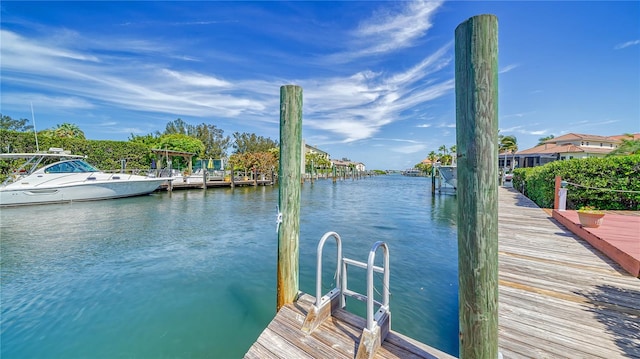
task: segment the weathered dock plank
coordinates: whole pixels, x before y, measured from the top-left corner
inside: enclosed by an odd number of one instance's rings
[[[269,358],[274,357],[285,358],[299,357],[328,358],[354,358],[358,346],[362,328],[366,326],[365,319],[343,310],[339,310],[314,331],[310,334],[305,334],[301,329],[305,317],[313,303],[313,297],[304,293],[295,303],[283,306],[273,320],[246,354],[244,358],[254,358],[262,356]],[[384,359],[405,358],[411,359],[428,358],[454,358],[449,355],[398,333],[392,331],[376,354],[376,358]],[[296,349],[287,353],[290,345],[295,345]]]
[[[572,232],[585,240],[616,262],[628,272],[635,277],[640,277],[640,217],[610,213],[606,213],[603,224],[597,228],[591,228],[581,227],[577,212],[569,210],[565,211],[554,210],[552,214],[555,219]]]
[[[628,274],[616,263],[568,230],[528,199],[512,189],[500,188],[499,193],[499,305],[499,347],[506,358],[586,358],[609,358],[640,357],[640,280]]]

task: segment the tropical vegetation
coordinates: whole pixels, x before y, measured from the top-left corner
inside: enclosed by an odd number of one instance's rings
[[[513,170],[515,167],[515,154],[518,150],[517,139],[514,135],[499,135],[498,137],[499,149],[499,153],[504,155],[505,160],[504,163],[504,167],[507,168],[507,155],[510,154],[512,155],[511,166],[510,170]]]
[[[538,142],[536,146],[538,146],[542,145],[547,141],[555,138],[555,136],[553,135],[547,135],[549,136],[542,137],[538,139]]]
[[[606,156],[614,156],[627,155],[640,154],[640,139],[634,139],[634,136],[630,134],[626,134],[627,138],[621,139],[621,144],[615,149]]]
[[[574,209],[589,206],[603,210],[640,210],[640,153],[635,155],[615,156],[600,158],[573,159],[564,161],[554,161],[543,166],[514,169],[513,183],[515,188],[531,199],[540,207],[549,208],[553,207],[554,197],[555,176],[559,176],[568,183],[567,208]]]
[[[77,125],[65,122],[53,128],[41,130],[37,132],[38,144],[36,142],[32,127],[27,119],[16,120],[8,116],[0,114],[0,147],[3,152],[35,152],[40,149],[47,149],[51,147],[58,147],[76,153],[87,154],[91,163],[106,171],[120,169],[121,160],[125,160],[128,168],[149,170],[154,156],[151,150],[162,149],[191,153],[198,159],[226,159],[228,150],[233,146],[234,152],[228,162],[236,169],[256,169],[263,172],[277,168],[278,154],[278,142],[266,137],[248,133],[234,133],[232,138],[224,135],[224,131],[211,124],[191,125],[180,119],[168,122],[163,133],[158,131],[145,135],[131,135],[127,141],[109,141],[87,140],[84,133]],[[8,161],[0,161],[0,180],[7,176],[7,172],[16,165]],[[183,158],[178,157],[174,160],[175,168],[186,165]]]
[[[150,160],[148,156],[149,149],[145,146],[138,143],[119,141],[97,140],[88,140],[81,138],[64,138],[45,136],[38,136],[38,147],[35,141],[34,134],[30,132],[21,132],[4,129],[0,129],[0,145],[3,152],[35,152],[39,149],[47,149],[53,147],[63,148],[73,153],[86,154],[90,156],[88,160],[99,168],[106,171],[113,171],[120,170],[124,159],[127,168],[139,170],[150,170]],[[0,181],[4,180],[23,160],[0,161]]]
[[[433,150],[429,152],[426,159],[429,161],[424,161],[413,166],[425,173],[431,173],[434,163],[439,163],[443,165],[450,165],[454,162],[454,158],[456,155],[457,150],[457,146],[453,145],[449,148],[445,145],[441,145],[438,149],[437,153]]]

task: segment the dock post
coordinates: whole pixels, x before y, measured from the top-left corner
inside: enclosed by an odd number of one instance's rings
[[[554,203],[554,210],[562,211],[566,211],[567,190],[566,186],[566,182],[564,182],[560,176],[555,176]]]
[[[252,170],[252,174],[253,178],[254,181],[253,186],[257,187],[258,185],[258,177],[257,168],[254,167]]]
[[[434,165],[432,165],[431,172],[431,194],[434,195],[435,193],[436,186],[435,185],[435,172],[436,170]]]
[[[204,161],[205,160],[201,160],[201,166],[203,177],[202,179],[203,181],[202,189],[207,189],[207,176],[208,170],[205,170]]]
[[[280,88],[280,148],[279,211],[277,280],[277,300],[276,307],[278,311],[283,306],[296,300],[299,288],[299,234],[300,194],[302,182],[301,177],[302,145],[302,87],[293,85],[287,85]]]
[[[457,150],[459,154],[457,172],[458,229],[460,358],[479,358],[494,359],[498,357],[498,182],[496,178],[498,174],[498,21],[495,15],[478,15],[468,19],[455,29],[455,74]]]
[[[559,209],[560,199],[559,195],[560,193],[559,191],[561,187],[561,183],[562,181],[561,176],[555,176],[554,195],[554,204],[553,209]]]

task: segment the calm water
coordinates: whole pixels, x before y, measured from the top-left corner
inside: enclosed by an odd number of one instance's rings
[[[0,358],[239,358],[244,354],[275,314],[277,242],[275,224],[278,187],[246,188],[178,191],[128,199],[4,209],[0,212],[1,267],[1,329]],[[334,183],[328,179],[304,185],[301,196],[300,290],[315,295],[315,251],[319,240],[326,231],[336,231],[342,236],[344,256],[365,262],[370,247],[377,240],[386,241],[390,248],[392,329],[457,356],[458,348],[456,198],[450,195],[430,195],[430,179],[405,177],[395,175]],[[324,286],[328,292],[333,280],[335,246],[329,241],[325,247]],[[349,285],[364,293],[365,272],[355,268],[350,272]],[[364,303],[348,301],[349,309],[364,316]]]

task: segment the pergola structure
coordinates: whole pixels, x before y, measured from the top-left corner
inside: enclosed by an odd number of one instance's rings
[[[188,170],[190,174],[192,171],[192,159],[195,154],[193,153],[178,151],[162,149],[152,149],[152,151],[156,156],[158,160],[157,168],[162,170],[164,162],[165,163],[169,164],[171,158],[176,157],[183,157],[188,164]]]

